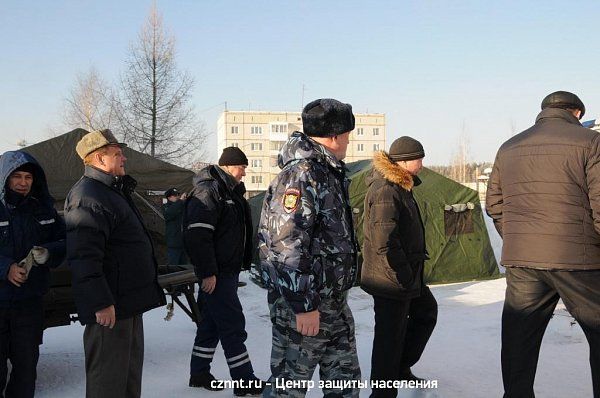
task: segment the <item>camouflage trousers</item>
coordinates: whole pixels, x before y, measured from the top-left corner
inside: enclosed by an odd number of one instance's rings
[[[319,365],[320,380],[327,381],[360,380],[361,375],[358,360],[355,337],[354,320],[345,296],[334,299],[323,299],[319,307],[320,315],[320,328],[317,336],[302,336],[296,329],[296,316],[285,300],[274,292],[269,292],[269,303],[272,325],[271,377],[262,397],[304,397],[308,387],[299,383],[286,383],[286,388],[281,388],[284,381],[311,380],[316,366]],[[358,388],[323,388],[324,397],[359,397]]]

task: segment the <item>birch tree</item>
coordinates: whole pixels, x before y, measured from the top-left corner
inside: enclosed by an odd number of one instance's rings
[[[63,121],[67,129],[82,128],[90,131],[108,128],[114,128],[117,120],[116,113],[116,106],[113,91],[93,66],[89,71],[78,75],[74,84],[65,100],[65,108]]]

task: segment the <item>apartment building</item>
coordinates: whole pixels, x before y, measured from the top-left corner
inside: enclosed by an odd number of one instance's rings
[[[280,150],[292,132],[302,130],[301,112],[238,111],[225,111],[219,116],[217,132],[217,158],[226,146],[236,146],[243,150],[249,159],[249,166],[244,181],[250,196],[254,193],[266,190],[272,179],[278,174],[277,157]],[[384,114],[369,113],[367,114],[355,114],[356,121],[355,128],[350,135],[350,142],[345,163],[371,158],[374,150],[385,149],[386,126]]]

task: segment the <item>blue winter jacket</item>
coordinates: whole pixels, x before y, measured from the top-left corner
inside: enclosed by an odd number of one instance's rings
[[[12,302],[39,297],[47,292],[49,281],[49,268],[56,267],[62,263],[66,254],[65,231],[64,222],[53,207],[54,200],[49,194],[45,175],[43,170],[32,156],[24,152],[18,151],[10,151],[4,153],[0,158],[0,181],[2,182],[0,194],[0,307],[9,307]],[[33,246],[41,246],[48,249],[50,256],[46,264],[32,267],[26,282],[19,287],[15,286],[6,279],[11,264],[17,263],[27,256]],[[26,163],[33,165],[33,184],[30,193],[24,197],[8,190],[8,179],[11,173]]]

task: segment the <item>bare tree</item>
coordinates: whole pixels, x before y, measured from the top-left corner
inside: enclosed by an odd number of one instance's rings
[[[120,97],[120,110],[119,114],[123,139],[138,150],[164,160],[173,160],[179,163],[188,163],[197,159],[206,134],[203,123],[198,119],[190,102],[194,82],[189,73],[177,70],[175,62],[175,39],[164,28],[161,16],[154,5],[139,34],[137,41],[132,44],[127,62],[127,69],[121,78]]]
[[[67,129],[80,128],[84,128],[90,131],[108,128],[113,128],[117,119],[116,114],[116,106],[112,90],[102,77],[99,74],[96,69],[92,67],[87,73],[82,73],[77,76],[76,81],[65,101],[65,111],[63,121]]]
[[[452,169],[450,178],[458,182],[467,182],[468,167],[469,159],[469,139],[468,135],[466,131],[466,126],[464,120],[463,122],[462,131],[458,139],[458,143],[456,151],[453,156],[451,163]]]

